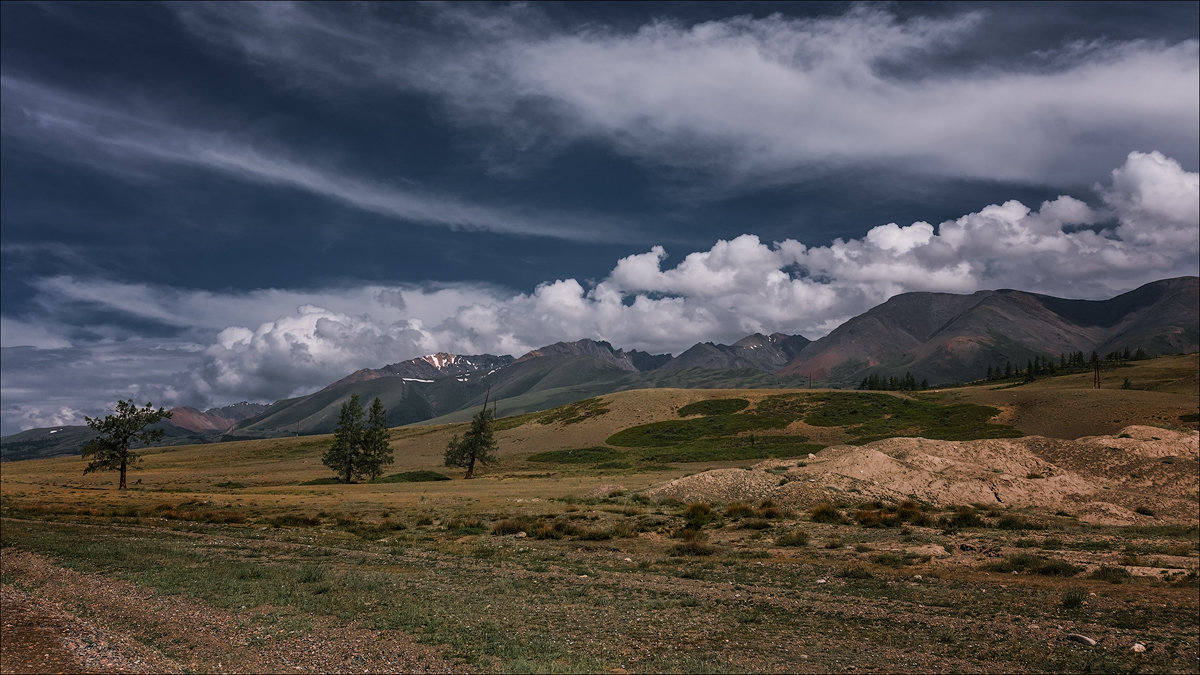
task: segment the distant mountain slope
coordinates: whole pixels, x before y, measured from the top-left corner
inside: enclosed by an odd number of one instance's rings
[[[780,374],[809,375],[832,386],[854,386],[867,374],[903,375],[906,371],[935,383],[963,381],[984,377],[988,366],[1003,366],[1007,361],[1022,367],[1032,356],[1054,357],[1075,351],[1107,353],[1111,351],[1140,348],[1153,355],[1200,350],[1200,280],[1193,276],[1154,282],[1111,299],[1100,301],[1071,300],[1013,290],[982,291],[969,295],[906,292],[849,321],[807,347],[781,370]]]
[[[231,429],[240,421],[261,414],[268,406],[264,404],[243,402],[219,408],[215,408],[202,412],[192,407],[179,407],[171,410],[172,416],[166,424],[201,434],[222,434]]]
[[[732,345],[724,345],[707,342],[697,344],[660,367],[670,370],[682,370],[694,368],[711,369],[751,369],[775,372],[797,357],[810,342],[807,338],[776,333],[769,336],[755,333],[740,340]]]

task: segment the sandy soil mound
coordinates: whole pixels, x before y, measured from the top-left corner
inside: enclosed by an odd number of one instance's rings
[[[961,504],[992,504],[1070,512],[1086,522],[1116,524],[1197,521],[1200,432],[1179,432],[1153,427],[1131,426],[1112,436],[1093,436],[1072,440],[1031,437],[958,442],[911,438],[888,439],[862,446],[834,446],[804,460],[767,460],[748,469],[715,470],[681,478],[645,491],[650,498],[670,497],[686,501],[750,501],[767,498],[799,509],[823,500],[857,502],[872,499],[897,500],[911,498],[937,506]]]

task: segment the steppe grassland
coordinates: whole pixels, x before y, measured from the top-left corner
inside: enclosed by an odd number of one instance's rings
[[[257,608],[254,621],[288,636],[313,630],[317,618],[408,631],[477,669],[553,671],[637,670],[764,671],[896,670],[1101,670],[1197,672],[1197,527],[1155,525],[1153,515],[1136,527],[1088,526],[1067,515],[980,505],[937,510],[923,505],[863,504],[852,495],[823,508],[788,510],[762,503],[696,505],[646,500],[637,491],[690,472],[758,462],[746,460],[603,471],[590,466],[526,461],[531,454],[599,445],[623,427],[677,418],[676,409],[698,400],[743,398],[752,406],[781,392],[653,390],[604,397],[607,414],[576,415],[572,424],[541,424],[533,417],[500,432],[501,462],[476,480],[352,485],[300,485],[330,475],[318,459],[329,437],[268,440],[148,451],[132,478],[143,482],[120,494],[109,476],[81,476],[82,459],[66,458],[3,465],[4,550],[34,551],[65,567],[131,581],[161,593],[191,596],[215,608]],[[459,427],[394,429],[395,471],[438,470],[445,442]],[[1060,389],[1077,418],[1095,409],[1094,425],[1115,423],[1103,406],[1076,407],[1080,389],[1044,382],[1025,386],[1046,414]],[[848,430],[797,423],[774,433],[829,434],[822,441],[846,440]],[[116,610],[81,605],[73,609],[112,626],[123,622]],[[36,580],[4,570],[2,582],[49,593]],[[1066,632],[1081,632],[1101,641],[1091,650],[1061,641]],[[187,650],[159,635],[139,638],[168,654]],[[984,388],[950,391],[950,395],[983,396],[1021,391]],[[1185,380],[1196,359],[1186,356],[1169,379]],[[1127,414],[1168,415],[1160,407]],[[1150,646],[1144,654],[1129,651],[1135,641]]]

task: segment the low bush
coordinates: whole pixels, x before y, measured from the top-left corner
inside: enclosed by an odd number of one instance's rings
[[[911,500],[906,500],[898,504],[885,504],[878,501],[865,504],[856,511],[854,517],[855,521],[864,527],[872,528],[883,527],[899,527],[907,523],[919,526],[926,526],[932,524],[933,520],[924,510],[921,505]]]
[[[1102,565],[1089,575],[1090,578],[1107,582],[1113,584],[1119,584],[1127,582],[1131,580],[1133,575],[1126,568],[1118,566]]]
[[[810,518],[813,522],[839,524],[844,523],[846,520],[840,511],[832,504],[828,502],[823,502],[812,507],[809,512]]]
[[[717,553],[718,547],[703,541],[693,539],[683,542],[672,547],[671,552],[674,555],[708,556]]]
[[[1088,591],[1081,587],[1075,586],[1071,586],[1062,590],[1060,598],[1062,607],[1069,609],[1075,609],[1081,606],[1088,596]]]
[[[491,534],[501,536],[506,535],[510,535],[530,529],[529,524],[521,519],[506,518],[493,523],[490,532]]]
[[[724,511],[724,516],[729,519],[736,520],[741,518],[750,517],[755,515],[755,510],[750,505],[740,501],[736,501],[728,504]]]
[[[847,579],[869,579],[874,577],[873,573],[866,568],[860,565],[851,565],[841,569],[836,576]]]
[[[982,519],[974,508],[970,506],[959,506],[955,508],[953,513],[945,516],[940,521],[941,526],[947,529],[958,529],[972,527],[983,527],[985,524]]]
[[[684,511],[684,517],[689,527],[700,528],[718,519],[718,516],[710,504],[704,502],[688,503]]]

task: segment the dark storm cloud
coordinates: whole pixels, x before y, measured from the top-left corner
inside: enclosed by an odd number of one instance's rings
[[[439,351],[516,353],[561,339],[600,337],[624,347],[676,352],[699,340],[734,340],[749,332],[783,330],[818,337],[849,316],[907,290],[969,291],[1004,286],[1077,297],[1101,297],[1162,277],[1198,273],[1200,68],[1197,3],[842,4],[838,3],[349,4],[345,3],[29,4],[1,3],[0,144],[2,431],[65,423],[105,410],[117,396],[195,407],[304,394],[356,370]]]

